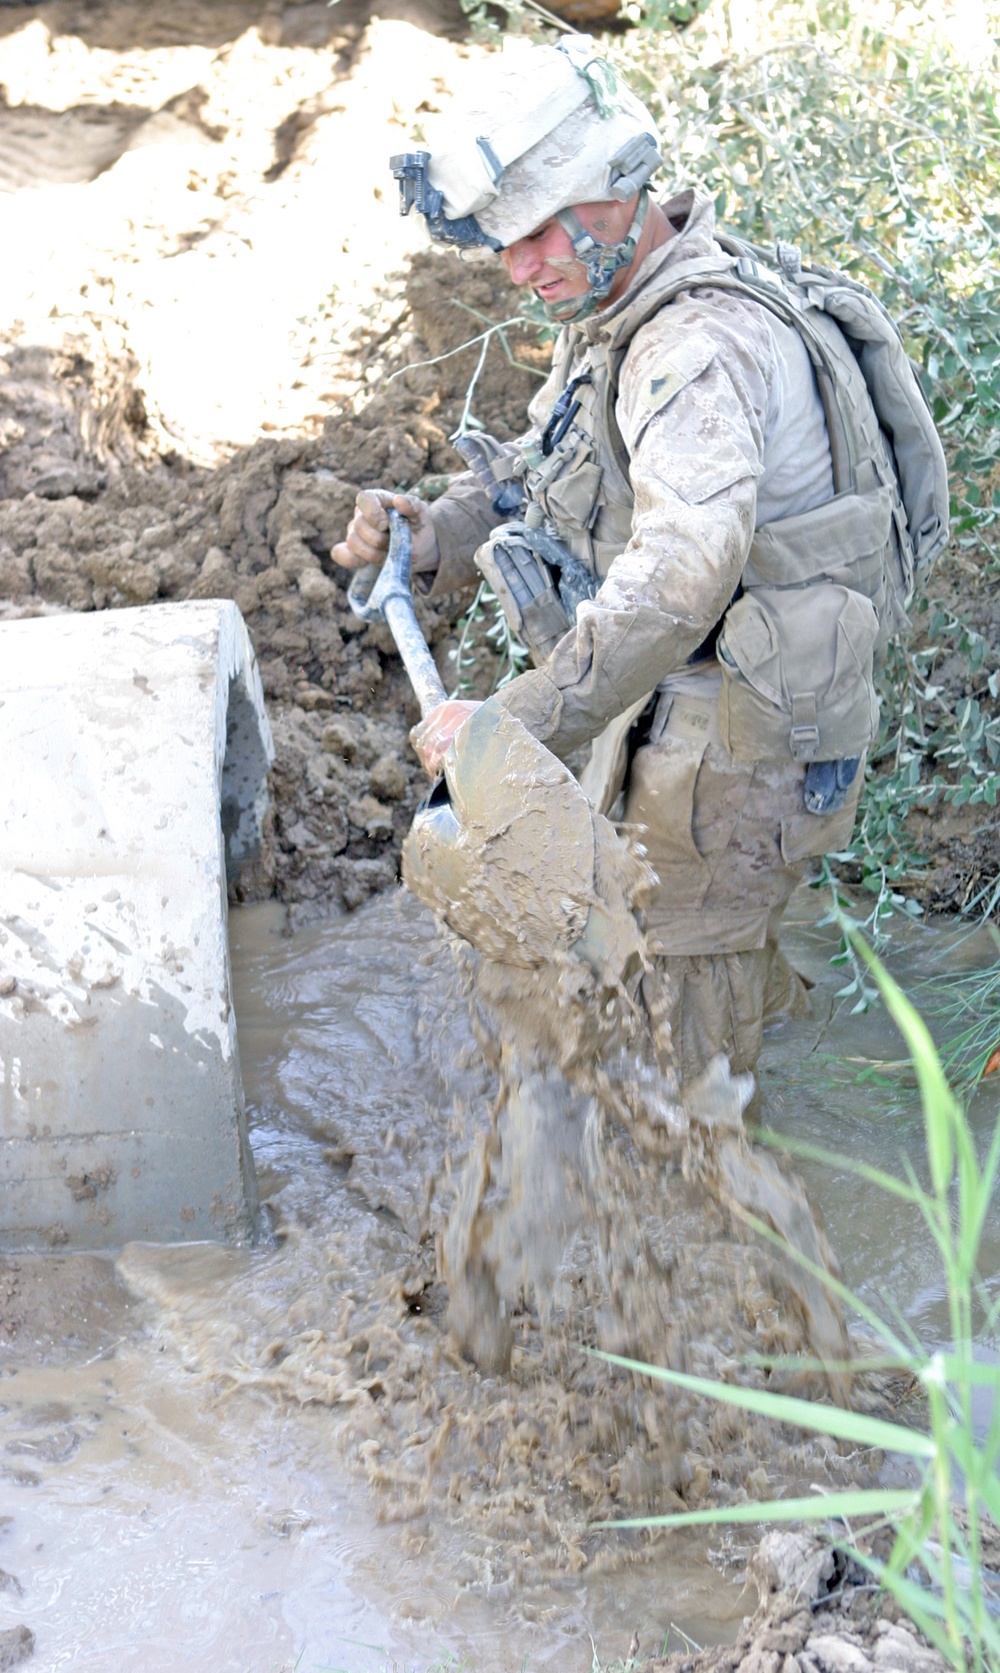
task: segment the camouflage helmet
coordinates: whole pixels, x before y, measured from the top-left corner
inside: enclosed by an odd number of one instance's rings
[[[580,260],[586,260],[589,245],[607,253],[618,247],[598,245],[570,212],[575,204],[606,201],[628,202],[639,193],[645,214],[647,181],[662,161],[652,116],[596,50],[590,36],[567,33],[555,46],[510,41],[502,54],[483,65],[472,90],[457,99],[430,136],[430,149],[393,156],[390,163],[400,184],[402,214],[414,207],[425,216],[432,238],[465,247],[484,245],[498,252],[557,215],[564,222]],[[641,220],[631,227],[631,260]],[[590,275],[600,288],[604,273]]]

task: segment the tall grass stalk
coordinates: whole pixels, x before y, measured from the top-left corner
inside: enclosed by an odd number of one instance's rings
[[[1000,1624],[993,1613],[997,1601],[980,1556],[983,1520],[1000,1525],[1000,1368],[975,1359],[976,1336],[994,1332],[1000,1315],[1000,1299],[990,1301],[979,1272],[979,1252],[1000,1169],[1000,1113],[986,1155],[980,1158],[964,1107],[951,1088],[925,1023],[863,941],[855,935],[853,947],[872,975],[888,1010],[904,1037],[917,1077],[922,1102],[928,1187],[904,1157],[902,1177],[809,1147],[793,1147],[857,1172],[913,1207],[927,1225],[938,1253],[947,1290],[950,1343],[945,1349],[925,1350],[909,1333],[893,1328],[841,1285],[833,1285],[879,1333],[888,1351],[883,1363],[911,1375],[923,1393],[927,1424],[896,1422],[759,1389],[719,1383],[608,1354],[600,1356],[631,1371],[780,1422],[911,1459],[921,1473],[910,1489],[871,1488],[826,1495],[710,1509],[601,1525],[607,1527],[683,1527],[722,1523],[874,1518],[895,1535],[889,1559],[881,1559],[852,1538],[836,1541],[883,1586],[954,1669],[1000,1670]],[[994,1395],[985,1433],[977,1437],[973,1417],[974,1394],[984,1387]]]

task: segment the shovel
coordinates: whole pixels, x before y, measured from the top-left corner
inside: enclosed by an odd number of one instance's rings
[[[419,702],[422,719],[433,708],[447,699],[447,693],[417,620],[412,600],[411,577],[412,539],[408,521],[393,508],[389,508],[390,544],[388,556],[383,566],[367,565],[357,571],[348,588],[348,601],[354,614],[367,623],[383,621],[388,625],[407,674]]]
[[[588,800],[573,774],[492,696],[480,705],[456,734],[443,762],[443,774],[419,808],[403,848],[403,878],[410,890],[454,931],[492,961],[531,969],[566,959],[583,961],[602,985],[620,989],[642,968],[642,937],[635,913],[651,874]],[[405,518],[389,508],[390,548],[383,567],[359,570],[347,592],[352,609],[362,620],[387,622],[424,716],[448,696],[416,619],[411,592],[411,531]]]

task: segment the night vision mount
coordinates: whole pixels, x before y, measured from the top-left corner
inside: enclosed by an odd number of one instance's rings
[[[497,253],[502,247],[500,243],[482,231],[473,214],[450,220],[442,214],[443,193],[431,185],[428,173],[431,155],[427,150],[396,154],[390,158],[390,166],[400,188],[400,214],[406,216],[412,207],[424,215],[431,237],[437,241],[464,247],[484,246]]]

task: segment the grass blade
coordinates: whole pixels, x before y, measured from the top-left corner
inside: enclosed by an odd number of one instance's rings
[[[754,1129],[753,1137],[770,1148],[779,1150],[797,1158],[813,1161],[851,1174],[866,1181],[912,1205],[916,1205],[924,1194],[920,1188],[874,1166],[826,1149],[808,1141],[797,1139],[765,1129]]]
[[[883,1517],[912,1510],[919,1502],[919,1490],[858,1489],[849,1491],[751,1503],[657,1516],[598,1522],[589,1525],[599,1529],[647,1527],[676,1528],[725,1524],[750,1524],[764,1522],[811,1521],[872,1516]]]
[[[863,1414],[794,1397],[727,1384],[639,1362],[599,1350],[587,1349],[595,1356],[637,1374],[648,1376],[705,1397],[782,1422],[865,1446],[925,1459],[933,1458],[935,1450],[932,1438],[918,1431]]]

